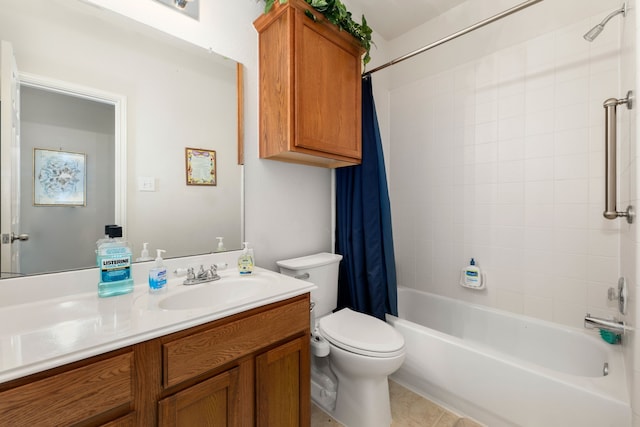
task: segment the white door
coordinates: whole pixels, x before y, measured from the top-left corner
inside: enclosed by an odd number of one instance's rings
[[[19,170],[20,143],[19,90],[18,71],[11,44],[1,40],[0,45],[0,232],[2,237],[0,247],[0,277],[9,277],[19,274],[19,250],[20,240],[26,240],[28,236],[20,235],[19,224],[20,177]]]

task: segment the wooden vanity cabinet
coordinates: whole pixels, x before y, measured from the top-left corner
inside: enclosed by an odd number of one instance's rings
[[[288,426],[309,426],[310,388],[309,318],[310,299],[307,295],[289,300],[285,303],[273,304],[265,310],[255,310],[182,333],[174,334],[163,339],[162,347],[163,365],[162,383],[165,390],[164,394],[171,394],[159,402],[159,426],[251,426],[255,425]],[[175,388],[181,388],[179,392],[171,393]]]
[[[135,416],[133,412],[134,382],[134,360],[132,348],[124,352],[117,352],[73,364],[0,385],[0,426],[49,426],[72,425],[105,425],[116,427],[131,425]]]
[[[364,51],[357,40],[328,21],[303,0],[289,0],[283,4],[276,1],[271,11],[259,17],[253,24],[259,34],[259,129],[259,141],[260,157],[284,161],[332,168],[360,164],[361,158],[361,60]]]
[[[129,426],[310,426],[310,412],[309,293],[251,310],[106,354],[0,385],[0,425],[27,426],[69,425],[122,427]]]

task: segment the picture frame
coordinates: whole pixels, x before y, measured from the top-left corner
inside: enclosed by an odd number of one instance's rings
[[[216,150],[203,149],[187,147],[185,150],[186,174],[186,185],[213,186],[217,186],[216,154]]]
[[[38,148],[34,148],[33,153],[33,206],[61,206],[86,207],[86,154],[74,152]]]

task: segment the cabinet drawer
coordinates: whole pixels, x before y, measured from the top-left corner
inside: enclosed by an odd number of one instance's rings
[[[130,352],[50,377],[8,390],[0,394],[0,425],[25,425],[42,426],[65,425],[76,423],[120,406],[131,404],[133,397],[133,353]]]
[[[303,331],[309,328],[309,301],[308,297],[287,304],[218,326],[211,329],[163,344],[163,357],[164,361],[163,378],[163,386],[169,387],[199,375],[231,361],[254,352],[292,335]]]

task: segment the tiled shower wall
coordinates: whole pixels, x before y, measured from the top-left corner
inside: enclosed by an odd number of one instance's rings
[[[613,20],[595,42],[587,43],[581,35],[602,19],[602,12],[556,30],[497,51],[433,75],[428,74],[390,91],[390,180],[394,234],[399,284],[582,328],[584,313],[614,315],[614,306],[607,301],[607,288],[616,284],[618,276],[620,220],[608,221],[602,218],[604,203],[604,99],[625,96],[619,91],[620,20]],[[474,257],[485,274],[487,289],[480,292],[458,286],[459,272]],[[628,114],[625,109],[619,109],[621,115]],[[466,52],[457,52],[462,59]]]
[[[637,213],[638,205],[638,193],[637,176],[638,154],[637,117],[640,111],[636,103],[632,112],[622,116],[620,131],[620,201],[620,205],[623,209],[630,205],[634,206]],[[638,224],[638,216],[631,226],[625,222],[621,222],[620,263],[620,274],[625,277],[629,286],[629,302],[626,315],[624,319],[627,323],[637,326],[638,300],[638,284],[637,275],[640,250],[640,242]],[[622,92],[632,90],[637,94],[637,72],[638,44],[637,40],[638,28],[636,1],[632,0],[627,3],[630,12],[627,16],[622,31],[620,78]],[[640,342],[634,332],[624,334],[623,344],[627,374],[629,380],[633,414],[633,427],[640,427]]]

